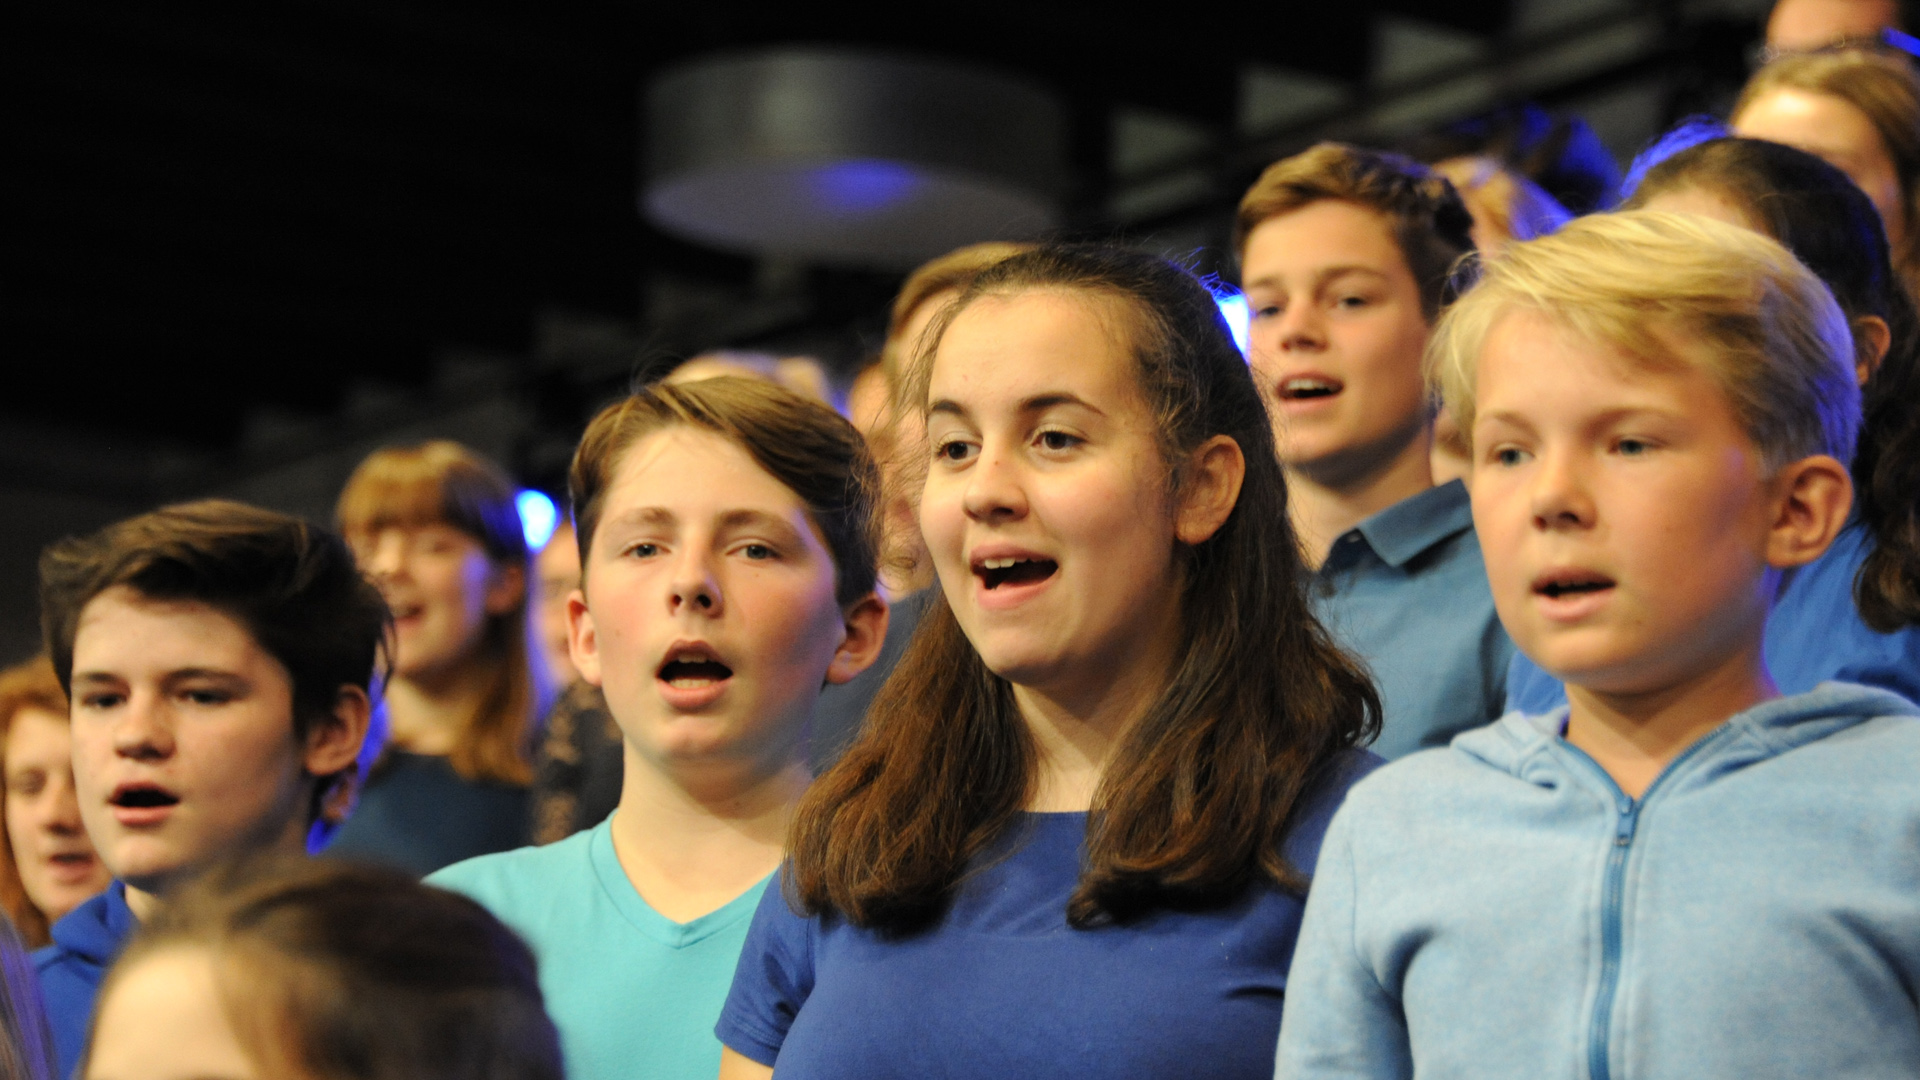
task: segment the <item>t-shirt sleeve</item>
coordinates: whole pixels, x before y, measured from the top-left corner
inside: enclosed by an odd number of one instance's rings
[[[768,883],[751,923],[730,990],[714,1033],[725,1046],[765,1066],[773,1066],[792,1024],[814,986],[814,944],[819,920],[796,914],[786,901],[783,885],[784,869]]]
[[[1327,831],[1290,971],[1277,1051],[1276,1080],[1395,1080],[1412,1077],[1409,1041],[1403,1011],[1362,958],[1356,935],[1360,901],[1350,828],[1354,814],[1337,814]]]

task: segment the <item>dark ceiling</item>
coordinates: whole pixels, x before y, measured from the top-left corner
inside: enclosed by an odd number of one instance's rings
[[[83,1],[18,5],[4,19],[14,147],[7,249],[14,266],[3,315],[12,376],[0,420],[121,431],[213,450],[234,441],[248,407],[266,405],[315,416],[335,407],[355,379],[415,387],[429,378],[436,350],[453,347],[527,357],[538,311],[559,309],[640,321],[648,281],[656,277],[738,284],[754,280],[753,264],[664,237],[639,220],[635,202],[638,89],[665,64],[714,50],[787,42],[882,46],[989,63],[1048,83],[1073,106],[1081,224],[1096,227],[1109,117],[1116,105],[1152,108],[1219,130],[1230,124],[1240,66],[1263,62],[1357,84],[1368,68],[1373,14],[1392,10],[1482,33],[1497,32],[1509,15],[1504,1],[1277,4],[1263,27],[1248,29],[1242,10],[1167,7],[1153,17],[1123,18],[1116,7],[995,0],[903,10],[733,3],[488,5],[409,1],[210,5]],[[811,273],[816,321],[879,309],[895,282],[882,275]]]

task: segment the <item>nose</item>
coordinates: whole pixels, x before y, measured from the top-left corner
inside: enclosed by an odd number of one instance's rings
[[[979,459],[969,473],[964,498],[964,510],[974,520],[995,522],[1018,520],[1026,515],[1028,506],[1017,463],[1013,456],[996,447],[984,446]]]
[[[44,825],[47,831],[61,837],[71,837],[83,834],[84,827],[80,817],[77,795],[71,769],[62,771],[51,781]]]
[[[407,560],[407,547],[405,537],[398,529],[385,529],[376,534],[362,552],[362,569],[376,584],[399,576],[405,571]]]
[[[1325,324],[1319,304],[1303,301],[1291,303],[1282,308],[1275,318],[1275,331],[1280,349],[1284,352],[1312,352],[1323,348],[1326,343]]]
[[[1535,528],[1542,531],[1558,531],[1573,528],[1590,528],[1595,518],[1595,507],[1578,456],[1570,453],[1551,453],[1543,452],[1537,461],[1530,493],[1532,515]]]
[[[151,696],[135,692],[118,716],[112,734],[114,751],[117,756],[142,761],[163,760],[173,755],[175,745],[173,727],[164,704]]]
[[[669,609],[674,614],[696,612],[710,618],[721,616],[724,609],[724,598],[712,562],[703,551],[689,549],[676,564],[670,584]]]

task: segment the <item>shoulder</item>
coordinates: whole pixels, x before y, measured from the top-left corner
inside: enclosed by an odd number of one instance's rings
[[[495,910],[529,904],[550,905],[571,880],[592,874],[589,845],[598,830],[587,830],[548,845],[532,846],[463,860],[431,874],[423,880],[429,885],[466,895]]]

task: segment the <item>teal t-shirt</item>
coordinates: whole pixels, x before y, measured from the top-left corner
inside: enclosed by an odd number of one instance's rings
[[[609,820],[557,843],[468,859],[429,876],[426,883],[467,895],[484,906],[525,939],[537,957],[545,1006],[560,1033],[569,1080],[627,1080],[638,1077],[662,1080],[712,1080],[719,1068],[720,1045],[714,1033],[751,920],[766,885],[765,879],[715,911],[686,923],[677,923],[653,910],[631,885],[615,854]]]

